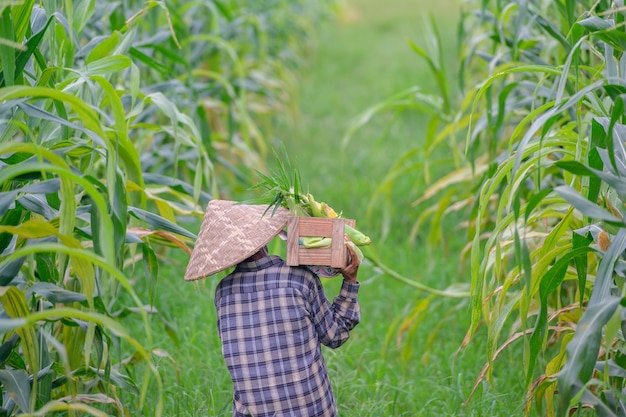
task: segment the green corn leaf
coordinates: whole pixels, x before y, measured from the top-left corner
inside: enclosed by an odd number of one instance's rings
[[[32,293],[44,298],[53,303],[68,303],[85,301],[87,298],[84,294],[71,291],[65,289],[53,284],[45,282],[37,282],[28,288],[27,295]]]
[[[113,233],[114,244],[116,248],[121,248],[118,252],[120,266],[122,264],[124,243],[126,239],[127,229],[127,213],[128,215],[127,206],[127,194],[124,179],[117,170],[115,184],[113,189],[109,187],[108,191],[113,194],[112,215],[112,221],[114,226]]]
[[[106,202],[98,190],[85,178],[76,174],[67,168],[64,161],[56,155],[48,150],[28,144],[21,144],[9,143],[4,146],[0,145],[0,153],[22,151],[26,150],[42,154],[48,159],[60,165],[51,165],[43,163],[31,163],[12,166],[0,170],[0,183],[25,173],[45,171],[58,174],[61,179],[61,186],[63,198],[61,222],[59,232],[64,236],[70,235],[66,230],[72,231],[75,218],[75,204],[73,187],[77,184],[83,187],[90,196],[101,213],[107,213],[107,206]],[[99,217],[104,226],[102,230],[103,254],[111,263],[115,264],[115,252],[111,241],[106,234],[113,227],[109,217],[104,215]]]
[[[85,44],[80,47],[75,56],[75,58],[84,59],[84,63],[87,64],[110,55],[124,55],[114,52],[119,39],[119,34],[116,35],[117,31],[111,34],[103,34],[93,37]],[[101,48],[101,53],[95,51]]]
[[[140,62],[144,64],[148,67],[158,72],[166,79],[171,78],[172,74],[171,75],[172,68],[168,67],[168,66],[157,61],[136,48],[130,48],[129,53],[131,57]]]
[[[37,51],[37,49],[44,36],[46,31],[53,19],[52,15],[41,28],[26,41],[23,49],[19,50],[17,56],[14,60],[15,62],[15,68],[14,75],[16,78],[22,75],[24,69],[31,58]],[[0,86],[3,86],[7,83],[4,79],[4,70],[0,75]]]
[[[19,258],[0,267],[0,286],[5,286],[10,284],[18,275],[22,267],[26,260],[23,258]]]
[[[51,88],[41,87],[18,86],[4,88],[0,90],[0,102],[18,98],[35,98],[35,97],[52,99],[67,104],[75,112],[77,117],[82,121],[86,129],[93,131],[102,140],[106,140],[106,136],[103,131],[99,115],[94,109],[79,98],[71,94],[59,91]]]
[[[604,89],[612,100],[615,100],[619,95],[626,94],[626,87],[620,85],[614,84],[608,84],[603,87]],[[595,122],[595,117],[594,120]]]
[[[162,217],[150,212],[134,207],[129,207],[129,213],[138,219],[146,222],[149,226],[158,230],[163,230],[182,235],[183,236],[195,239],[196,237],[194,234]]]
[[[556,106],[540,116],[538,118],[530,127],[518,145],[518,149],[515,156],[515,164],[513,168],[513,172],[517,171],[526,147],[530,141],[539,130],[539,129],[543,129],[545,124],[578,103],[585,95],[599,88],[603,85],[603,81],[597,81],[581,89],[573,95],[565,99]]]
[[[555,162],[556,166],[562,169],[570,172],[578,176],[596,176],[597,172],[578,161],[570,160],[563,160]]]
[[[142,170],[139,155],[134,145],[130,140],[128,136],[128,132],[123,105],[117,93],[111,84],[105,79],[101,77],[94,77],[94,79],[101,87],[105,93],[109,104],[113,111],[115,123],[115,130],[117,137],[116,150],[124,164],[124,170],[130,180],[143,187],[144,183],[142,175]],[[114,150],[110,149],[111,153]]]
[[[554,189],[558,193],[573,206],[584,214],[592,218],[605,221],[610,224],[619,225],[624,225],[623,220],[616,217],[607,211],[583,197],[574,189],[568,186],[559,186]]]
[[[588,154],[588,163],[590,168],[601,171],[603,166],[601,158],[599,155],[597,147],[606,147],[606,133],[601,124],[600,125],[596,119],[592,120],[590,144],[591,148]],[[601,179],[595,175],[589,177],[589,189],[587,197],[589,201],[597,201],[600,191],[601,183]]]
[[[92,312],[78,311],[67,308],[58,308],[56,309],[34,312],[25,317],[28,326],[41,320],[50,319],[57,320],[64,317],[82,320],[101,325],[105,327],[114,334],[127,340],[150,365],[145,369],[145,383],[142,387],[140,398],[140,404],[144,402],[147,394],[146,387],[150,378],[150,374],[154,375],[159,393],[162,392],[162,382],[159,374],[152,364],[149,356],[141,343],[130,337],[124,327],[108,317]],[[3,265],[16,259],[33,253],[44,252],[57,252],[82,258],[103,269],[118,281],[128,293],[139,308],[143,320],[148,346],[152,345],[152,336],[146,312],[128,280],[120,270],[115,267],[114,263],[110,263],[104,258],[98,256],[92,252],[82,249],[69,248],[59,244],[41,243],[23,247],[13,252],[0,262],[0,270]],[[159,417],[162,411],[162,400],[160,393],[155,413]]]
[[[78,34],[82,33],[84,28],[87,24],[90,18],[94,12],[94,8],[96,0],[85,0],[76,2],[76,6],[73,11],[72,21],[74,29]]]
[[[17,42],[21,42],[26,36],[28,32],[28,28],[30,27],[30,19],[36,0],[25,0],[16,5],[11,8],[12,16],[14,24],[15,37],[14,38]]]
[[[0,42],[0,61],[2,65],[2,72],[4,84],[10,86],[14,84],[15,78],[15,59],[16,53],[13,45],[5,42]],[[12,43],[15,43],[13,21],[11,8],[7,7],[2,11],[0,19],[0,39],[7,40]]]
[[[53,400],[43,405],[41,408],[34,412],[26,414],[21,414],[22,417],[45,417],[61,413],[63,415],[89,415],[95,417],[108,417],[111,415],[106,412],[101,411],[96,408],[81,402],[69,403],[65,401]],[[114,404],[115,400],[111,399],[105,400],[95,395],[80,394],[75,396],[76,401],[109,403]]]
[[[493,364],[493,361],[497,354],[498,345],[500,342],[500,338],[502,331],[514,308],[518,305],[523,293],[521,292],[517,292],[512,294],[510,299],[502,306],[496,318],[490,327],[487,342],[487,360]]]
[[[5,364],[13,352],[14,348],[19,345],[18,344],[20,340],[17,333],[13,333],[11,336],[5,337],[4,341],[0,346],[0,367],[6,368]],[[0,323],[0,332],[4,333],[8,333],[12,329],[4,330]],[[4,319],[3,320],[12,321],[15,319]]]
[[[545,188],[538,192],[539,193],[532,194],[531,198],[528,200],[524,214],[525,221],[528,222],[529,217],[535,209],[553,190],[549,188]]]
[[[605,61],[605,69],[604,71],[608,79],[612,80],[616,79],[619,75],[618,62],[613,59],[615,52],[614,48],[610,44],[606,44],[604,49]]]
[[[613,277],[615,264],[620,257],[626,247],[626,228],[621,228],[612,240],[611,244],[599,264],[593,289],[588,305],[590,307],[596,304],[602,303],[609,297],[612,287],[615,286]]]
[[[130,69],[130,92],[132,100],[133,107],[136,101],[139,94],[141,82],[141,77],[140,72],[137,66],[133,62]],[[207,136],[206,134],[202,137]]]
[[[16,199],[26,210],[31,212],[36,213],[42,216],[46,219],[54,219],[58,217],[58,211],[49,205],[47,201],[32,195],[24,195]],[[32,173],[34,177],[37,173]]]
[[[144,173],[143,176],[144,180],[147,185],[152,185],[165,186],[175,190],[180,191],[188,195],[194,195],[194,190],[193,186],[186,182],[177,178],[172,177],[154,173]],[[209,193],[202,191],[201,190],[199,200],[206,204],[210,201],[211,197]]]
[[[540,300],[540,309],[533,332],[530,339],[530,356],[526,379],[526,383],[529,384],[534,375],[533,372],[538,353],[545,347],[548,321],[548,298],[561,284],[565,276],[568,266],[572,260],[584,256],[589,252],[594,251],[589,247],[579,247],[572,250],[558,260],[544,275],[541,279],[539,292]]]
[[[561,241],[563,236],[568,232],[572,219],[573,208],[569,208],[563,215],[560,221],[554,226],[545,239],[543,244],[539,252],[542,255],[550,251],[554,248],[558,247]]]
[[[582,309],[585,298],[585,290],[587,281],[588,261],[587,256],[578,256],[574,258],[578,280],[578,289],[580,296],[579,304]],[[583,247],[588,247],[594,240],[589,236],[582,236],[575,232],[572,232],[572,249],[576,250]]]
[[[98,369],[97,372],[100,377],[104,380],[113,384],[119,387],[125,391],[131,393],[135,395],[139,395],[139,390],[137,386],[131,378],[125,375],[114,369],[111,369],[107,374],[103,369]]]
[[[597,361],[594,368],[604,373],[607,368],[608,370],[608,374],[613,377],[626,378],[626,370],[618,364],[612,359],[604,361]]]
[[[30,395],[31,391],[28,376],[23,370],[0,369],[0,381],[9,396],[17,405],[20,410],[24,413],[28,413],[32,410],[30,406]]]
[[[132,62],[128,57],[119,55],[107,56],[86,64],[85,67],[86,73],[90,76],[100,76],[119,72],[131,66]]]
[[[471,278],[470,282],[471,300],[471,320],[468,333],[468,338],[471,338],[475,331],[480,321],[484,297],[485,283],[482,277],[480,269],[480,259],[481,255],[479,234],[477,229],[473,239],[470,251],[470,273]],[[477,213],[476,223],[480,224],[482,213]]]
[[[621,52],[626,51],[626,33],[621,29],[616,28],[612,19],[603,19],[597,16],[593,16],[580,20],[577,24],[583,27],[590,32],[596,37],[607,43],[609,45]]]
[[[49,222],[41,220],[28,220],[17,226],[0,226],[0,233],[10,233],[25,239],[36,239],[58,235],[57,229]]]
[[[154,299],[156,295],[157,286],[158,282],[159,270],[159,265],[157,257],[153,249],[147,244],[142,245],[142,254],[143,268],[145,276],[145,280],[149,287],[149,296],[150,304],[154,306]]]
[[[411,41],[408,41],[409,45],[418,55],[424,59],[435,77],[439,90],[440,96],[443,100],[443,111],[447,114],[450,110],[449,96],[445,68],[439,67],[440,63],[437,63],[431,58],[432,54],[430,54],[420,47]],[[433,39],[438,41],[437,34],[433,32]]]
[[[85,134],[97,144],[106,147],[106,145],[101,138],[98,137],[95,133],[69,121],[66,117],[60,117],[39,107],[26,103],[22,103],[18,105],[21,110],[30,117],[37,118],[47,121],[53,122],[58,124],[81,132]]]
[[[9,287],[0,287],[0,300],[5,311],[8,316],[14,319],[28,319],[30,313],[28,303],[23,292],[16,287],[11,286]],[[38,372],[40,368],[37,337],[33,328],[29,327],[16,330],[22,341],[21,345],[24,355],[32,373]]]
[[[619,133],[623,133],[623,129],[619,129],[622,125],[616,123],[623,117],[625,109],[624,102],[625,95],[620,95],[615,99],[610,121],[606,130],[607,134],[607,149],[610,161],[610,165],[615,173],[619,173],[616,161],[616,158],[619,158],[621,162],[624,162],[624,146],[623,141],[625,138]],[[599,121],[602,122],[603,118]]]
[[[21,318],[15,319],[0,318],[0,333],[7,333],[11,331],[22,327],[28,324],[26,320]]]
[[[586,310],[578,324],[574,337],[567,346],[567,360],[558,376],[559,404],[559,415],[566,415],[573,397],[579,394],[590,377],[596,362],[602,336],[603,328],[615,311],[620,302],[620,297],[609,296],[598,303],[591,306]]]
[[[55,283],[59,281],[59,270],[57,267],[57,257],[53,254],[38,254],[35,259],[36,271],[37,275],[41,281],[46,282]]]
[[[554,22],[550,20],[539,14],[533,16],[538,25],[544,29],[547,33],[551,35],[553,39],[559,42],[563,48],[563,49],[567,54],[573,48],[570,42],[559,29]]]
[[[579,51],[583,44],[585,38],[581,38],[573,47],[568,53],[567,58],[564,65],[562,69],[562,75],[559,77],[555,99],[555,103],[561,103],[563,100],[564,92],[569,83],[568,82],[568,75],[570,71],[572,64],[576,65],[578,63],[579,55]]]

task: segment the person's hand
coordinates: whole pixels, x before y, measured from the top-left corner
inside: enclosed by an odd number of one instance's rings
[[[349,255],[349,263],[343,268],[340,271],[343,276],[345,281],[352,283],[357,283],[357,277],[358,269],[360,262],[354,250],[350,245],[346,245]]]

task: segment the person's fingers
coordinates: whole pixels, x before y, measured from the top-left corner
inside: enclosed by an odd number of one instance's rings
[[[357,274],[360,261],[359,260],[354,249],[348,245],[347,247],[350,257],[349,262],[341,271],[345,278],[356,280],[356,274]]]
[[[350,264],[352,264],[358,266],[360,263],[360,261],[357,255],[355,250],[352,246],[348,245],[347,247],[350,255]]]

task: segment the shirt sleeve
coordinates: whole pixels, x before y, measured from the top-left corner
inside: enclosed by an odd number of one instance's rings
[[[343,282],[339,295],[335,297],[332,304],[325,296],[322,285],[317,277],[315,287],[312,292],[310,301],[312,310],[312,315],[315,328],[321,343],[333,349],[338,347],[348,340],[350,331],[360,322],[360,308],[358,303],[357,296],[360,284],[354,283]]]

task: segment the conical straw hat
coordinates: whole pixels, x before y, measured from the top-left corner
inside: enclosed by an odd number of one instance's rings
[[[212,200],[208,204],[198,237],[184,276],[185,281],[197,280],[215,274],[239,263],[255,253],[272,240],[285,226],[289,216],[289,210],[280,206],[275,213],[273,208],[267,211],[268,205],[247,205],[225,200]]]

